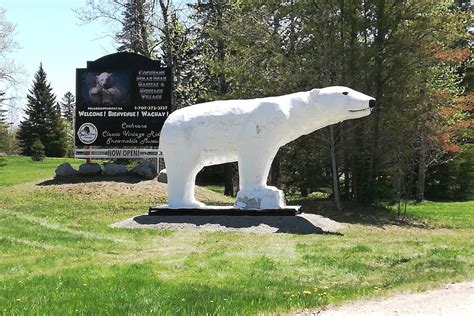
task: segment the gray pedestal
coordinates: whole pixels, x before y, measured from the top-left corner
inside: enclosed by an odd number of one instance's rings
[[[207,206],[200,208],[170,208],[166,205],[162,205],[160,206],[150,207],[148,215],[163,216],[294,216],[300,213],[300,206],[288,206],[278,209],[240,209],[233,206]]]

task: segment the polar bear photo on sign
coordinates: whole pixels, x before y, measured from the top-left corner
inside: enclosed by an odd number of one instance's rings
[[[93,104],[106,104],[110,105],[115,103],[120,100],[122,95],[119,89],[114,85],[113,74],[107,72],[103,72],[96,76],[95,86],[89,89],[89,96]]]
[[[194,195],[195,177],[203,167],[213,165],[238,161],[240,189],[234,207],[240,209],[279,209],[286,207],[283,192],[266,184],[271,164],[280,147],[302,136],[322,128],[346,120],[368,116],[375,104],[374,98],[346,87],[336,86],[274,97],[242,100],[228,100],[203,103],[180,109],[174,112],[167,118],[161,131],[160,148],[163,153],[167,171],[168,191],[168,208],[204,208],[204,204],[196,200]]]

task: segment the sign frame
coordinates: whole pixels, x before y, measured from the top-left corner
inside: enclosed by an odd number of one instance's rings
[[[87,61],[87,68],[76,68],[76,105],[74,125],[74,142],[76,148],[94,146],[111,148],[128,147],[158,148],[160,132],[165,120],[172,110],[172,72],[170,68],[163,66],[161,60],[153,60],[137,54],[128,52],[120,52],[104,56],[94,61]]]

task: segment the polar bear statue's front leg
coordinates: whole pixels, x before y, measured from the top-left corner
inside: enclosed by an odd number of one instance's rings
[[[253,141],[241,146],[238,160],[239,170],[240,191],[238,192],[236,201],[234,205],[236,208],[247,209],[280,209],[285,207],[284,193],[275,187],[266,184],[272,162],[279,148],[279,146],[258,141]]]

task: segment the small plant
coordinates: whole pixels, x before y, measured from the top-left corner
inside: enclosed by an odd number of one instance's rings
[[[45,157],[44,145],[42,143],[38,138],[33,144],[31,149],[32,151],[31,159],[34,161],[43,161]]]

